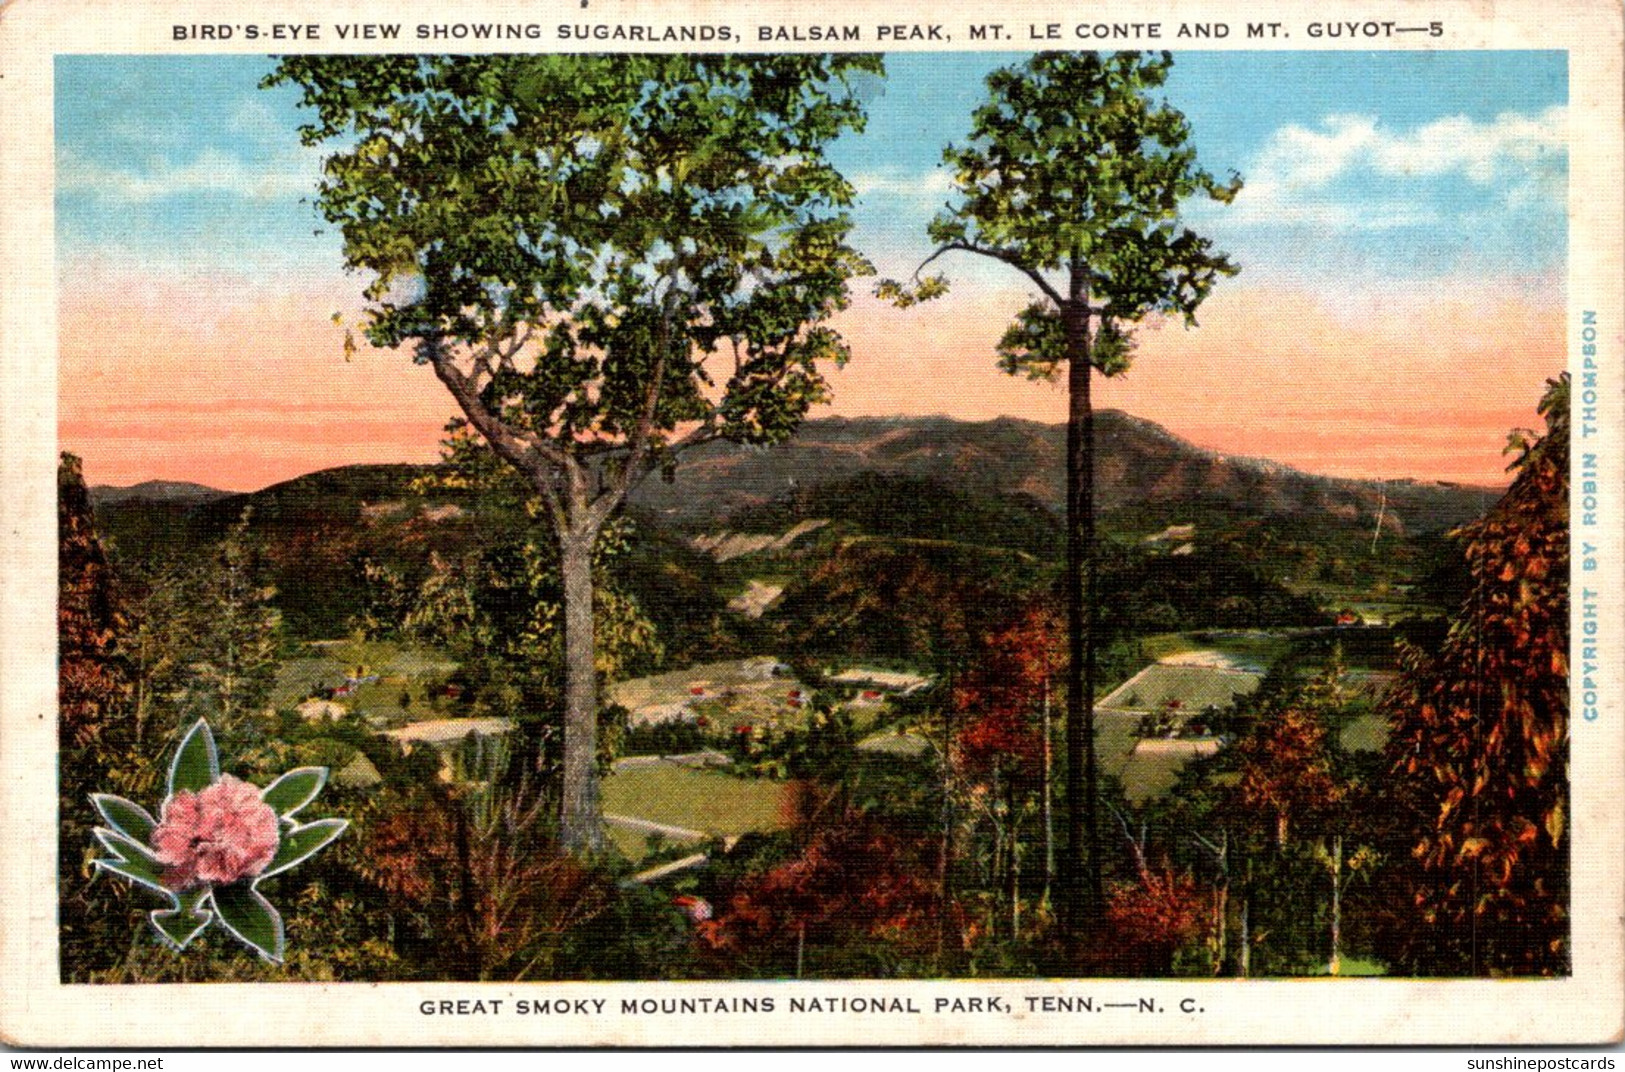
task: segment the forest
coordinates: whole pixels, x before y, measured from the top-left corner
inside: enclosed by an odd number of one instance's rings
[[[1511,431],[1504,491],[1325,478],[1201,451],[1146,420],[1094,405],[1095,381],[1128,371],[1142,326],[1187,323],[1239,267],[1185,222],[1190,201],[1227,207],[1245,182],[1201,167],[1188,120],[1159,93],[1174,60],[1167,54],[1039,53],[993,72],[963,141],[944,150],[954,194],[930,225],[932,253],[911,277],[881,280],[849,236],[853,187],[825,150],[865,126],[865,81],[884,77],[882,57],[859,55],[285,57],[266,83],[299,91],[311,121],[297,136],[328,154],[313,199],[366,288],[365,342],[430,370],[459,408],[437,465],[343,466],[242,495],[191,484],[87,487],[79,458],[64,453],[59,474],[59,955],[63,982],[1052,977],[1548,976],[1568,973],[1568,379],[1559,376],[1536,402],[1543,428]],[[897,307],[933,309],[965,261],[987,262],[1033,293],[988,361],[1066,391],[1067,422],[820,418],[831,367],[858,360],[835,326],[856,284]]]

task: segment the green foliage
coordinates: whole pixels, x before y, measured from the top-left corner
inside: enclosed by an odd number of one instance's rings
[[[1015,266],[1039,286],[1045,298],[1022,311],[999,345],[1004,370],[1046,379],[1078,352],[1066,319],[1094,300],[1101,323],[1090,364],[1109,376],[1127,369],[1131,344],[1122,327],[1155,313],[1180,316],[1188,325],[1217,280],[1238,270],[1226,256],[1179,222],[1182,202],[1201,195],[1228,204],[1240,189],[1239,177],[1223,184],[1197,165],[1186,117],[1156,97],[1173,63],[1170,53],[1040,53],[1024,63],[997,70],[988,77],[988,101],[973,113],[970,138],[943,153],[961,199],[933,220],[928,233],[941,252],[959,250]],[[905,306],[944,292],[946,283],[934,277],[911,286],[887,279],[876,292]],[[1064,274],[1061,284],[1047,278],[1052,271]]]
[[[852,539],[835,546],[806,576],[796,581],[786,592],[774,615],[785,623],[794,648],[813,654],[892,658],[917,666],[936,668],[971,648],[972,638],[989,627],[1009,600],[1033,591],[1045,574],[1039,564],[1016,554],[938,541]]]
[[[844,345],[821,321],[845,304],[845,279],[868,268],[845,241],[852,187],[822,156],[826,143],[864,118],[847,80],[881,70],[878,56],[557,55],[553,56],[286,57],[268,83],[297,85],[316,118],[300,131],[307,144],[333,144],[318,197],[322,212],[343,233],[347,263],[370,274],[367,335],[378,346],[419,345],[419,360],[433,361],[456,346],[481,354],[468,395],[521,439],[538,433],[572,456],[595,454],[653,420],[655,455],[679,422],[698,420],[721,435],[755,441],[781,440],[827,389],[817,365],[846,358]],[[724,379],[711,374],[705,361],[724,349],[733,368]]]
[[[962,201],[932,222],[931,238],[941,245],[995,251],[997,257],[1034,271],[1074,270],[1084,264],[1085,284],[1067,295],[1089,294],[1106,303],[1102,315],[1110,322],[1134,322],[1150,312],[1172,312],[1190,320],[1218,276],[1234,273],[1234,266],[1207,241],[1177,224],[1180,203],[1201,194],[1228,203],[1240,189],[1239,178],[1223,185],[1197,166],[1189,125],[1181,113],[1155,98],[1174,62],[1169,54],[1040,53],[1024,64],[995,71],[988,79],[989,101],[975,111],[969,141],[944,151]],[[1039,348],[1031,357],[1051,361],[1064,356]]]
[[[826,519],[849,522],[866,534],[928,540],[947,540],[980,547],[1010,549],[1053,560],[1062,544],[1060,519],[1043,504],[1025,493],[1005,494],[970,491],[936,479],[870,471],[849,478],[803,487],[765,504],[736,512],[726,521],[729,531],[783,532],[801,520]]]
[[[615,598],[595,595],[591,553],[632,487],[654,468],[671,475],[681,449],[714,437],[754,443],[782,443],[828,390],[822,367],[846,361],[848,348],[826,321],[848,304],[848,280],[871,269],[846,242],[853,188],[823,156],[827,144],[865,119],[848,79],[882,71],[878,55],[626,55],[286,56],[265,84],[294,84],[317,117],[300,131],[307,146],[334,142],[317,195],[320,210],[342,233],[346,264],[368,275],[366,334],[375,347],[413,347],[418,362],[430,365],[489,448],[524,478],[554,529],[566,606],[561,832],[566,850],[593,849],[600,843],[593,762],[598,749],[595,611]]]
[[[1102,601],[1098,629],[1107,637],[1142,635],[1146,633],[1207,628],[1250,628],[1327,625],[1331,620],[1312,598],[1297,594],[1261,573],[1226,546],[1221,545],[1178,556],[1151,556],[1133,548],[1104,548],[1097,585]]]
[[[404,613],[402,626],[411,637],[443,647],[461,665],[460,677],[472,685],[465,697],[473,712],[516,720],[544,774],[553,775],[562,756],[557,742],[564,686],[563,582],[556,545],[534,513],[519,506],[503,521],[504,500],[498,496],[482,501],[479,511],[494,517],[485,546],[470,549],[457,559],[431,557],[426,574]],[[594,554],[595,667],[601,681],[617,680],[651,668],[663,654],[652,624],[610,571],[616,559],[627,553],[630,523],[617,521],[606,528]],[[464,471],[453,463],[452,473]]]

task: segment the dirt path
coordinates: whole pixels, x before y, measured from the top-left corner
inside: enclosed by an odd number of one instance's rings
[[[1159,664],[1174,666],[1193,666],[1255,673],[1259,672],[1259,660],[1210,649],[1202,649],[1192,651],[1178,652],[1158,660]]]
[[[622,815],[606,813],[603,817],[604,821],[617,826],[647,834],[657,834],[670,839],[689,841],[704,841],[710,836],[704,832]]]

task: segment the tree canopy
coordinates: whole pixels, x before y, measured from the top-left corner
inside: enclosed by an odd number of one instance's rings
[[[824,157],[824,146],[865,118],[856,82],[881,73],[880,57],[856,55],[476,55],[446,56],[286,57],[266,83],[298,85],[317,118],[300,131],[306,144],[336,143],[317,194],[321,211],[342,233],[347,265],[368,274],[366,334],[376,347],[411,347],[451,393],[472,428],[530,483],[558,538],[564,597],[565,727],[561,823],[565,848],[597,847],[601,840],[593,759],[597,745],[592,552],[606,524],[636,482],[655,468],[670,470],[682,448],[719,437],[754,443],[781,442],[828,392],[821,363],[845,361],[848,349],[826,320],[848,302],[847,280],[870,269],[846,241],[853,188]]]
[[[1038,377],[1051,377],[1068,357],[1063,313],[1071,309],[1100,318],[1091,364],[1109,376],[1128,367],[1128,341],[1121,328],[1156,313],[1180,316],[1189,324],[1218,279],[1238,271],[1228,257],[1180,221],[1183,203],[1201,195],[1228,204],[1242,187],[1238,176],[1223,182],[1198,165],[1190,124],[1183,114],[1156,96],[1174,63],[1170,53],[1049,53],[988,75],[988,100],[973,112],[970,137],[943,152],[959,198],[931,222],[928,235],[938,248],[929,260],[955,250],[987,257],[1019,269],[1037,289],[1039,298],[1016,317],[999,345],[1001,368]],[[946,283],[935,276],[910,287],[888,279],[879,286],[882,295],[910,301],[937,296]]]
[[[1180,316],[1189,326],[1217,280],[1238,270],[1225,254],[1180,222],[1184,202],[1199,195],[1228,203],[1240,189],[1239,176],[1224,184],[1198,165],[1188,120],[1158,96],[1174,60],[1169,53],[1045,52],[988,75],[986,102],[973,111],[969,139],[943,151],[958,196],[927,228],[935,248],[908,282],[882,280],[875,293],[902,306],[943,295],[948,285],[943,275],[921,278],[920,271],[941,256],[961,251],[1016,268],[1038,290],[1034,301],[1018,313],[997,345],[999,366],[1008,373],[1055,380],[1065,365],[1069,403],[1067,455],[1067,595],[1069,648],[1066,709],[1068,842],[1062,900],[1070,961],[1081,967],[1083,918],[1091,904],[1098,919],[1104,902],[1093,713],[1096,671],[1094,444],[1091,371],[1114,376],[1129,367],[1133,325],[1154,314]]]
[[[414,345],[418,362],[429,362],[497,452],[523,468],[551,462],[571,478],[585,458],[615,454],[621,482],[640,476],[646,454],[664,458],[680,425],[686,442],[717,436],[760,442],[781,440],[827,391],[818,362],[845,360],[846,348],[823,320],[846,303],[846,280],[868,267],[846,241],[853,188],[823,157],[824,144],[863,118],[849,78],[879,73],[879,58],[860,56],[559,56],[287,57],[270,81],[296,83],[317,119],[300,130],[306,144],[335,143],[319,192],[321,212],[342,233],[347,264],[370,274],[366,334],[376,346]]]

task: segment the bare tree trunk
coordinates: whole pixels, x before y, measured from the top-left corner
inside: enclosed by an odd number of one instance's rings
[[[1250,912],[1252,896],[1252,862],[1250,858],[1247,863],[1240,910],[1239,925],[1238,978],[1250,978],[1250,959],[1251,941]]]
[[[1196,835],[1196,841],[1214,857],[1215,871],[1212,887],[1211,916],[1211,948],[1213,957],[1212,974],[1218,976],[1224,972],[1228,954],[1228,922],[1230,875],[1229,862],[1229,836],[1227,828],[1221,832],[1221,838],[1217,844],[1200,835]]]
[[[577,532],[560,536],[561,568],[564,592],[565,688],[565,715],[560,827],[561,848],[565,853],[597,852],[603,845],[597,781],[597,728],[592,549],[596,534]]]
[[[1008,836],[1007,894],[1009,902],[1011,939],[1016,941],[1020,936],[1021,887],[1020,876],[1020,825],[1018,821],[1016,784],[1013,777],[1009,780],[1007,807]]]
[[[1094,438],[1088,332],[1089,318],[1086,302],[1075,299],[1062,309],[1067,351],[1069,408],[1067,432],[1067,596],[1069,649],[1066,710],[1068,855],[1063,872],[1063,902],[1064,938],[1069,961],[1075,970],[1083,966],[1085,924],[1099,912],[1104,902],[1097,800],[1098,776],[1095,742],[1094,693],[1096,671],[1094,595],[1095,551],[1094,484]]]
[[[1328,974],[1334,976],[1340,975],[1341,919],[1341,897],[1343,850],[1343,837],[1339,834],[1334,836],[1331,871],[1332,879],[1332,900],[1330,930],[1330,953],[1328,965]]]
[[[1007,873],[1007,854],[1009,849],[1008,828],[1008,812],[1002,819],[997,811],[1004,798],[1004,790],[1001,784],[999,767],[997,763],[992,767],[988,811],[993,828],[994,841],[991,872],[988,876],[988,886],[995,891],[1003,892]],[[999,907],[995,896],[990,917],[990,932],[996,936],[1000,918]]]
[[[1046,908],[1050,905],[1052,890],[1056,875],[1055,838],[1053,815],[1053,724],[1050,699],[1050,684],[1047,675],[1043,684],[1042,720],[1043,736],[1043,771],[1042,800],[1044,831],[1045,859],[1044,883],[1042,901]]]

